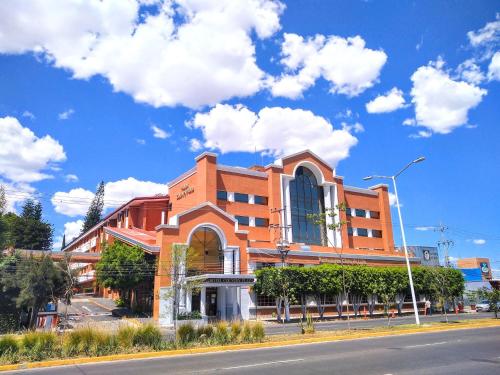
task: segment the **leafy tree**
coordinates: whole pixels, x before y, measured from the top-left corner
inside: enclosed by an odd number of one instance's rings
[[[14,255],[8,260],[9,264],[3,276],[3,287],[10,291],[17,308],[24,311],[30,311],[28,327],[33,327],[35,323],[39,311],[49,302],[54,302],[59,298],[63,297],[66,287],[64,278],[61,272],[55,265],[53,261],[49,255],[22,257],[18,255]]]
[[[61,250],[65,248],[66,247],[66,243],[65,234],[63,234],[63,237],[61,245]]]
[[[94,197],[90,205],[86,215],[84,219],[84,222],[81,233],[83,234],[100,222],[102,218],[102,214],[104,206],[104,200],[105,186],[102,180],[98,186],[98,187]]]
[[[6,202],[5,190],[3,186],[4,185],[0,185],[0,250],[4,249],[6,247],[8,235],[8,225],[4,217],[6,210],[7,200]]]
[[[31,199],[27,199],[22,208],[22,212],[20,216],[12,215],[10,219],[10,240],[15,248],[21,249],[40,250],[51,250],[52,248],[53,227],[42,219],[42,206],[40,202],[36,202]]]
[[[120,298],[130,305],[130,295],[132,290],[141,284],[154,276],[152,264],[148,262],[143,251],[137,246],[131,246],[119,241],[115,241],[111,244],[106,244],[101,254],[101,258],[96,264],[96,277],[99,284],[105,287],[119,292]]]
[[[499,318],[498,317],[500,298],[500,291],[499,289],[495,289],[489,290],[486,288],[482,288],[484,289],[479,290],[478,293],[480,297],[485,299],[489,301],[490,309],[490,310],[494,312],[495,316],[495,318]]]

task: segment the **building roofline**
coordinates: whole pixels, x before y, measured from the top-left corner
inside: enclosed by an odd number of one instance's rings
[[[242,167],[238,167],[223,165],[218,164],[217,166],[217,170],[223,171],[231,173],[241,174],[253,176],[257,177],[266,178],[268,177],[267,173],[246,168]]]
[[[196,156],[194,160],[197,161],[206,156],[212,156],[216,158],[217,158],[217,154],[212,152],[204,151],[206,152],[201,153],[200,155]]]
[[[308,153],[330,168],[331,168],[334,174],[335,174],[335,168],[332,168],[330,164],[322,158],[320,157],[309,149],[306,149],[292,154],[286,155],[277,160],[276,161],[275,163],[282,166],[283,164],[283,160],[285,160],[299,155],[304,153]]]
[[[350,186],[344,185],[344,191],[345,191],[362,194],[376,196],[378,196],[378,192],[373,191],[373,190],[361,188]]]
[[[66,245],[66,246],[60,250],[64,251],[71,245],[87,235],[101,226],[115,214],[120,211],[134,201],[139,200],[148,200],[161,199],[165,199],[169,200],[169,195],[167,194],[163,196],[151,196],[135,197],[131,199],[127,202],[123,204],[104,217],[101,221],[91,228],[84,233],[81,234]]]
[[[388,189],[389,187],[389,185],[387,184],[379,183],[381,184],[377,184],[369,187],[368,189],[372,189],[370,190],[376,189],[382,187],[384,187]]]
[[[174,186],[182,181],[187,178],[191,176],[196,173],[196,167],[193,167],[187,171],[183,173],[179,176],[167,183],[167,187],[170,188]]]
[[[152,245],[146,244],[140,241],[127,236],[126,234],[115,231],[114,228],[112,228],[107,227],[103,230],[107,233],[112,232],[108,234],[110,234],[114,237],[122,241],[127,242],[132,245],[135,245],[140,247],[148,252],[153,253],[158,253],[160,250],[160,246],[156,245]]]

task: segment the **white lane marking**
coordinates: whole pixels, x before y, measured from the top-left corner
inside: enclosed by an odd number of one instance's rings
[[[86,306],[83,305],[82,308],[86,310],[91,313],[92,313],[92,310]]]
[[[254,364],[236,366],[230,367],[226,367],[220,369],[222,370],[230,370],[244,368],[262,366],[273,364],[280,364],[294,362],[304,361],[304,359],[293,359],[289,360],[275,361],[270,362],[266,362]]]
[[[405,348],[409,348],[424,347],[437,345],[441,345],[446,344],[451,342],[449,341],[442,341],[444,342],[439,342],[423,344],[413,345],[403,347]],[[458,339],[460,340],[454,340],[454,342],[459,342],[463,340]]]

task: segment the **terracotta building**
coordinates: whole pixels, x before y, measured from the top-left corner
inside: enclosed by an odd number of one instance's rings
[[[251,287],[254,281],[253,272],[260,267],[281,264],[279,245],[288,245],[287,264],[311,265],[340,262],[341,255],[347,264],[404,265],[404,255],[395,250],[387,186],[379,185],[366,189],[343,185],[343,179],[324,161],[309,150],[283,157],[271,165],[246,168],[217,164],[217,154],[206,152],[196,157],[194,167],[170,182],[168,195],[163,196],[136,198],[111,213],[98,225],[69,244],[64,251],[100,252],[100,242],[118,240],[141,247],[145,252],[157,258],[157,268],[152,295],[153,303],[153,316],[163,324],[170,324],[172,317],[172,298],[169,294],[173,245],[191,249],[196,256],[196,273],[185,272],[187,280],[197,280],[201,290],[195,293],[185,290],[180,299],[181,311],[200,311],[203,317],[251,319],[274,304],[253,293]],[[326,212],[333,209],[337,216],[327,219],[346,223],[334,231],[313,222],[307,214]],[[94,282],[91,263],[82,274],[90,285]],[[410,258],[414,264],[420,263],[417,258]]]

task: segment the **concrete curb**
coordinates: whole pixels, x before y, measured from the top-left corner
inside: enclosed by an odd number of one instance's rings
[[[194,354],[209,353],[238,350],[244,350],[260,348],[268,348],[304,344],[341,341],[392,336],[398,336],[410,334],[428,333],[445,331],[460,330],[475,328],[482,329],[480,328],[500,327],[500,320],[496,321],[473,323],[469,323],[466,325],[451,327],[446,326],[413,328],[399,328],[395,327],[395,331],[371,332],[357,332],[353,334],[345,335],[333,335],[318,337],[308,337],[272,342],[268,342],[245,344],[235,344],[231,345],[206,347],[161,351],[120,354],[96,357],[84,357],[42,361],[8,365],[0,365],[0,372],[7,371],[31,369],[70,365],[77,365],[104,362],[126,360],[166,357]]]

